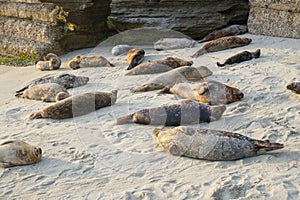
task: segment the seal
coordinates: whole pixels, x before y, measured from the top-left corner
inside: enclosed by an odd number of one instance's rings
[[[133,69],[126,73],[125,75],[137,75],[150,74],[166,72],[179,67],[186,66],[190,66],[194,63],[192,61],[188,61],[175,57],[168,57],[165,59],[161,60],[157,60],[149,62],[143,63],[137,66]]]
[[[254,58],[255,58],[255,59],[260,57],[261,53],[260,49],[258,49],[254,52],[244,51],[234,55],[225,60],[226,61],[222,64],[218,62],[217,61],[217,66],[222,67],[228,64],[240,63],[244,61],[250,60]]]
[[[154,49],[158,51],[165,50],[181,49],[186,48],[190,48],[194,47],[197,42],[193,40],[185,38],[161,38],[161,39],[154,43]]]
[[[114,56],[118,56],[123,54],[128,53],[129,50],[132,49],[133,49],[133,47],[128,45],[116,45],[118,46],[114,46],[112,49],[112,55]]]
[[[47,83],[56,83],[62,86],[67,89],[69,88],[73,88],[81,86],[87,84],[90,78],[82,76],[77,76],[70,74],[65,74],[51,75],[49,74],[42,77],[31,81],[31,82],[21,89],[16,91],[16,93],[19,93],[32,86]]]
[[[202,80],[206,77],[212,75],[212,71],[210,71],[207,67],[203,66],[197,67],[184,66],[184,67],[177,68],[159,75],[151,79],[141,86],[138,86],[131,89],[131,92],[138,92],[156,90],[164,88],[165,86],[174,85],[172,84],[188,81],[193,81]]]
[[[192,57],[195,58],[199,57],[201,55],[206,54],[204,53],[214,52],[227,49],[239,47],[248,45],[249,44],[252,42],[252,39],[246,38],[242,38],[235,36],[230,36],[228,37],[224,37],[208,42],[204,45],[203,44],[202,48],[193,54]]]
[[[300,82],[293,82],[289,84],[286,86],[287,89],[297,94],[300,94]]]
[[[32,164],[36,163],[40,161],[42,157],[42,149],[38,147],[25,143],[27,142],[20,141],[16,140],[18,141],[7,141],[1,144],[0,147],[0,166],[5,167],[11,167],[15,166]]]
[[[223,105],[210,106],[206,104],[203,104],[193,100],[184,100],[177,104],[169,105],[153,108],[147,109],[143,109],[134,113],[117,119],[116,125],[131,123],[146,124],[154,125],[177,126],[183,124],[193,124],[203,122],[209,122],[219,120],[226,109],[227,108]]]
[[[114,90],[110,92],[91,92],[75,95],[67,98],[45,108],[41,111],[36,113],[32,113],[29,117],[30,120],[35,119],[41,118],[64,119],[84,115],[99,109],[105,107],[115,104],[117,97],[117,90]]]
[[[68,61],[68,66],[74,70],[77,69],[81,68],[94,67],[102,67],[106,66],[109,67],[113,67],[114,65],[110,63],[107,59],[102,56],[75,56],[75,57]]]
[[[200,159],[214,161],[224,161],[241,159],[247,157],[255,156],[263,154],[267,152],[284,148],[284,145],[279,143],[272,143],[268,140],[259,140],[247,137],[241,134],[223,131],[207,129],[203,129],[191,127],[184,126],[180,126],[175,128],[167,130],[159,129],[154,129],[153,133],[154,137],[158,144],[171,154],[175,156],[183,156]]]
[[[41,100],[44,102],[52,102],[59,101],[66,98],[70,96],[70,95],[66,88],[56,83],[46,83],[42,84],[36,85],[30,87],[26,89],[22,92],[16,94],[15,96],[29,99],[37,100]]]
[[[188,99],[196,100],[203,103],[207,103],[212,105],[221,104],[226,104],[234,102],[239,100],[243,98],[244,94],[238,89],[213,80],[206,80],[208,81],[194,83],[190,83],[186,82],[182,83],[178,83],[170,87],[166,87],[159,91],[158,94],[167,93],[175,94]]]
[[[50,53],[48,54],[44,57],[44,61],[38,61],[36,64],[36,68],[42,71],[52,70],[56,70],[60,68],[61,64],[61,60],[56,54]]]
[[[133,69],[134,68],[138,65],[143,61],[145,55],[145,51],[142,49],[132,49],[128,51],[127,57],[127,61],[129,65],[127,68],[127,70]]]
[[[224,37],[229,36],[233,36],[246,33],[248,30],[246,25],[233,25],[226,27],[222,29],[214,31],[203,38],[202,40],[198,41],[198,43],[206,42],[209,41]]]

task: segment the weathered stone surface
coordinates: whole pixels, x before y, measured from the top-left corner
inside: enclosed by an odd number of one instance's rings
[[[158,1],[140,0],[112,0],[111,7],[111,14],[108,19],[108,23],[110,27],[118,31],[122,31],[134,28],[147,27],[153,27],[157,26],[172,29],[182,32],[194,38],[200,38],[212,31],[223,27],[229,24],[246,24],[249,10],[248,4],[248,0],[230,0],[226,1],[218,0],[210,0],[206,1],[202,0],[162,0]]]
[[[280,1],[276,0],[250,0],[250,8],[251,6],[248,22],[248,28],[249,32],[255,34],[259,34],[273,36],[295,38],[300,38],[300,0],[284,0]]]

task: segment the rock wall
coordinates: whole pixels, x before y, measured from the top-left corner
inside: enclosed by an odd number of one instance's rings
[[[111,14],[108,19],[108,23],[109,27],[118,31],[122,31],[134,28],[149,27],[157,26],[172,29],[186,34],[194,38],[200,38],[212,31],[231,24],[246,24],[249,12],[248,0],[229,0],[225,1],[221,0],[147,0],[112,0],[111,7]]]
[[[250,0],[250,12],[248,22],[248,28],[249,32],[255,34],[259,34],[273,36],[295,38],[300,38],[300,0],[283,0],[279,1],[277,0]]]
[[[68,51],[85,47],[91,47],[96,45],[107,36],[107,18],[110,13],[110,7],[109,9],[110,0],[39,0],[2,0],[0,3],[0,54],[19,55],[34,56],[37,60],[49,52],[60,54],[64,53]]]

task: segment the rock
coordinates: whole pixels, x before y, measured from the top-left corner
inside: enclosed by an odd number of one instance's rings
[[[255,34],[259,34],[271,36],[281,37],[296,38],[300,38],[300,1],[296,1],[284,0],[280,1],[268,0],[250,0],[250,12],[248,20],[248,29],[250,33]]]

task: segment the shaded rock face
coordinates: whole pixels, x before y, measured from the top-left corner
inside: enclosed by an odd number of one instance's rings
[[[129,29],[145,27],[155,27],[157,26],[172,29],[186,34],[194,38],[200,38],[215,30],[231,24],[246,24],[249,12],[248,1],[246,0],[230,0],[226,1],[218,0],[210,0],[206,1],[202,0],[195,0],[191,1],[187,0],[112,0],[111,7],[111,14],[108,19],[108,23],[109,27],[120,32]]]
[[[274,0],[250,0],[250,12],[248,22],[248,29],[250,33],[281,37],[300,38],[300,0],[280,0],[282,1]]]

